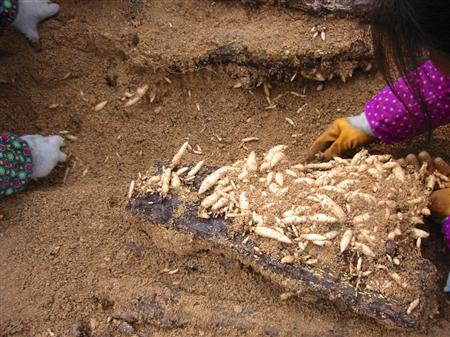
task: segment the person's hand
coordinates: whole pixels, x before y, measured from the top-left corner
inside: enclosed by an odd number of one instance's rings
[[[64,143],[64,139],[59,136],[50,136],[46,137],[38,135],[26,135],[26,136],[19,137],[27,142],[31,150],[33,170],[32,171],[32,177],[38,178],[47,176],[59,162],[64,162],[66,159],[66,154],[61,151],[60,148]]]
[[[450,179],[450,165],[443,160],[442,158],[438,157],[433,159],[428,152],[423,151],[417,156],[414,154],[409,154],[405,159],[408,165],[412,165],[418,168],[425,163],[427,164],[427,174],[431,175],[436,171]],[[434,215],[443,218],[450,216],[450,185],[448,182],[444,184],[446,187],[433,192],[430,197],[430,209]]]
[[[13,22],[12,25],[15,29],[24,34],[30,41],[35,42],[39,42],[38,24],[42,21],[47,19],[57,14],[60,8],[58,4],[51,3],[47,0],[19,0],[18,5],[18,12],[17,16]]]
[[[337,156],[341,156],[350,151],[355,150],[374,141],[376,139],[371,134],[370,128],[364,115],[347,118],[341,118],[334,121],[331,125],[313,144],[308,152],[306,160],[311,161],[318,153],[323,152],[323,158],[326,160],[330,160]]]

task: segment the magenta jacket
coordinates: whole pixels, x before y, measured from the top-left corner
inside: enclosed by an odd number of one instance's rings
[[[374,136],[386,143],[391,143],[400,141],[414,137],[426,131],[426,121],[422,112],[422,107],[420,102],[413,94],[403,78],[393,84],[395,89],[408,108],[407,110],[402,102],[397,98],[388,86],[380,92],[366,104],[364,113]],[[419,81],[425,103],[430,115],[432,129],[450,122],[450,76],[445,76],[438,71],[431,61],[428,61],[423,64],[412,74],[412,78]]]

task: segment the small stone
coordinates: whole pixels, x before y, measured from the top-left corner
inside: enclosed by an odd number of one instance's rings
[[[105,294],[102,294],[97,298],[98,302],[101,306],[102,310],[106,311],[107,310],[111,309],[114,305],[114,301],[109,298],[109,295]]]
[[[138,320],[138,314],[135,312],[131,312],[127,311],[114,316],[112,317],[117,320],[124,321],[130,324],[136,323]]]
[[[200,269],[200,265],[196,264],[191,264],[187,266],[188,269],[192,271],[199,271]]]
[[[243,309],[243,307],[239,305],[235,305],[233,308],[234,312],[237,314],[238,314],[242,313]]]
[[[390,255],[391,256],[395,256],[397,251],[397,243],[393,240],[387,240],[385,244],[385,247],[386,253]]]
[[[89,328],[84,325],[84,323],[80,322],[76,322],[78,323],[75,323],[71,326],[70,331],[71,336],[76,337],[88,337],[89,335]]]
[[[121,321],[118,325],[117,327],[120,332],[131,335],[132,334],[133,334],[135,330],[133,326],[130,324],[124,321]]]

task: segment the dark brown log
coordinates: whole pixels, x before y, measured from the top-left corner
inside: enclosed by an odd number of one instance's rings
[[[155,194],[149,194],[144,196],[139,196],[132,199],[127,206],[127,210],[133,214],[147,220],[153,224],[184,233],[191,234],[211,246],[215,251],[219,250],[232,256],[244,264],[249,266],[269,279],[301,297],[314,297],[331,301],[344,311],[350,309],[359,314],[370,317],[387,326],[405,328],[412,328],[425,327],[430,321],[430,315],[436,312],[437,304],[436,295],[437,291],[435,266],[427,259],[422,259],[420,271],[414,271],[423,286],[423,294],[419,294],[422,304],[411,315],[406,314],[406,305],[367,290],[358,293],[354,286],[341,280],[334,275],[331,270],[297,264],[293,265],[282,264],[278,261],[265,254],[255,255],[254,242],[250,240],[243,244],[243,236],[230,232],[228,222],[222,218],[202,219],[197,217],[198,205],[187,204],[174,195],[164,199]],[[185,210],[180,218],[177,214],[179,209]]]
[[[253,6],[264,3],[267,4],[277,4],[289,8],[302,11],[314,15],[319,15],[334,14],[340,16],[350,16],[361,17],[365,15],[367,11],[369,0],[241,0],[242,4]]]
[[[354,71],[371,69],[372,54],[369,46],[366,41],[356,40],[348,49],[339,51],[332,55],[328,56],[317,57],[312,52],[307,54],[299,55],[295,58],[295,63],[291,60],[286,60],[270,59],[267,55],[250,51],[248,47],[241,43],[231,43],[220,47],[210,53],[207,58],[198,61],[197,66],[201,68],[210,65],[234,65],[242,68],[241,70],[248,73],[248,81],[244,81],[244,87],[248,88],[252,88],[261,84],[262,80],[276,80],[282,82],[289,82],[293,74],[297,73],[299,78],[310,80],[318,81],[317,74],[326,79],[331,79],[335,77],[345,80]]]

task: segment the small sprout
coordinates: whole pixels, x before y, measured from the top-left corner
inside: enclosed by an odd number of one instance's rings
[[[356,224],[363,224],[372,219],[372,217],[369,213],[365,213],[354,217],[353,219],[353,223]]]
[[[106,99],[105,101],[103,101],[99,103],[94,107],[94,111],[97,112],[102,111],[100,110],[104,109],[108,102]]]
[[[322,235],[328,240],[332,240],[337,237],[337,235],[340,233],[337,231],[329,231],[331,232],[327,232]]]
[[[285,118],[286,122],[288,122],[291,126],[295,126],[295,123],[294,122],[291,118],[287,117]]]
[[[334,168],[335,165],[334,164],[330,162],[325,162],[327,163],[311,163],[306,165],[305,168],[311,170],[329,170],[333,168]]]
[[[294,171],[290,169],[286,169],[285,171],[287,175],[288,175],[295,178],[298,177],[298,174]]]
[[[283,186],[284,184],[284,178],[282,173],[281,172],[277,172],[275,175],[275,181],[279,186]]]
[[[422,209],[421,212],[422,215],[427,216],[431,215],[431,212],[429,208],[426,207]]]
[[[239,202],[239,206],[241,210],[245,211],[249,211],[250,209],[249,200],[245,192],[242,192],[240,195]]]
[[[293,293],[288,292],[286,293],[282,293],[280,296],[280,300],[284,301],[288,299],[294,295]]]
[[[188,141],[187,143],[186,141],[180,148],[177,153],[176,153],[172,159],[170,166],[172,169],[176,167],[180,163],[183,156],[186,151],[186,150],[189,145]]]
[[[174,172],[172,172],[171,183],[170,188],[174,189],[178,189],[181,185],[181,181],[178,175]]]
[[[346,219],[346,215],[343,209],[335,202],[329,197],[325,195],[321,194],[317,194],[309,197],[307,198],[318,202],[323,206],[331,211],[341,222],[345,220]]]
[[[196,176],[196,175],[200,170],[202,167],[204,163],[204,160],[203,160],[199,162],[188,172],[186,177],[187,179],[191,179]]]
[[[356,269],[358,272],[361,271],[362,265],[362,257],[359,257],[357,261],[357,265]]]
[[[179,169],[176,172],[177,175],[180,176],[187,172],[188,170],[189,172],[189,167],[183,167]]]
[[[276,240],[285,243],[289,244],[293,242],[285,235],[274,229],[264,226],[256,226],[254,230],[255,234],[256,234],[263,237]]]
[[[346,230],[343,235],[340,242],[340,253],[343,253],[348,247],[350,243],[353,236],[353,234],[352,230],[348,229],[350,230]]]
[[[171,175],[172,171],[171,168],[168,168],[164,170],[162,175],[161,178],[161,194],[163,197],[167,196],[168,193],[170,188]]]
[[[288,256],[284,256],[281,260],[281,263],[286,264],[292,264],[294,261],[294,256],[290,255],[286,255]]]
[[[270,167],[273,168],[285,158],[285,157],[284,153],[280,152],[276,152],[271,159],[270,163]]]
[[[318,260],[314,258],[311,258],[307,260],[306,259],[305,264],[309,265],[312,265],[317,264]]]
[[[302,238],[309,241],[322,241],[326,240],[326,237],[322,235],[318,234],[314,234],[312,233],[310,234],[302,234],[301,237]]]
[[[404,282],[403,282],[399,274],[393,272],[389,274],[392,279],[401,287],[406,289],[409,286]]]
[[[136,181],[132,180],[129,187],[128,194],[128,199],[132,199],[131,198],[133,195],[135,186],[135,182]]]
[[[355,242],[355,247],[363,254],[367,256],[372,257],[372,258],[376,256],[374,252],[366,245],[362,243]]]
[[[125,107],[129,107],[137,103],[144,97],[147,92],[149,88],[148,84],[143,86],[138,88],[135,95],[131,98],[125,103]]]
[[[428,238],[430,234],[427,232],[423,230],[416,228],[412,228],[409,230],[409,234],[415,239],[422,238]]]
[[[66,138],[72,141],[77,141],[78,139],[78,137],[73,135],[67,134],[69,135],[65,135],[65,139]]]
[[[399,166],[395,166],[392,171],[394,175],[400,182],[404,182],[405,180],[406,179],[404,169]]]
[[[247,143],[252,142],[259,141],[259,138],[257,137],[248,137],[241,140],[242,143]]]
[[[202,194],[214,186],[225,174],[231,170],[232,170],[232,168],[227,166],[224,166],[215,171],[204,179],[199,189],[199,194],[201,195]]]
[[[220,199],[221,195],[218,193],[213,193],[202,200],[201,205],[202,208],[207,209],[211,207]]]
[[[416,248],[419,249],[421,248],[422,238],[418,237],[420,238],[417,238],[416,243]]]
[[[408,307],[406,312],[408,316],[409,315],[413,312],[411,311],[413,311],[417,308],[420,302],[420,299],[418,298],[416,299],[410,303]]]
[[[319,246],[328,246],[332,244],[332,242],[328,240],[313,240],[315,241],[311,241],[314,245]]]
[[[226,197],[221,197],[211,208],[212,211],[215,212],[216,212],[228,205],[229,201],[230,200]]]

